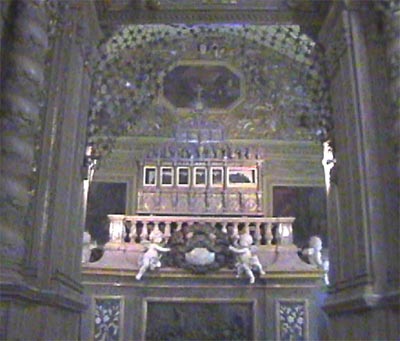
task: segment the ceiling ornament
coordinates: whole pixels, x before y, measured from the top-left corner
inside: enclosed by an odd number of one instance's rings
[[[301,32],[298,26],[268,26],[227,24],[223,25],[133,25],[123,27],[99,48],[101,52],[94,70],[93,90],[89,123],[89,143],[97,145],[97,149],[103,152],[109,150],[115,137],[125,134],[172,137],[177,124],[188,122],[199,115],[211,122],[223,122],[228,139],[277,139],[308,140],[312,138],[311,130],[317,129],[322,117],[330,116],[326,93],[322,54],[314,42]],[[237,71],[243,79],[245,96],[239,105],[235,106],[234,110],[214,112],[202,98],[202,110],[186,110],[179,112],[162,101],[166,76],[179,65],[195,62],[199,65],[227,65],[228,69]],[[216,101],[215,106],[224,106]]]

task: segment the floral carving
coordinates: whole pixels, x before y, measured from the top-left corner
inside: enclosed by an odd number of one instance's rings
[[[279,340],[302,340],[306,339],[305,332],[305,302],[279,302],[279,322]]]
[[[120,299],[112,298],[96,298],[95,301],[94,329],[94,340],[98,341],[111,340],[120,340],[121,332],[121,303]]]

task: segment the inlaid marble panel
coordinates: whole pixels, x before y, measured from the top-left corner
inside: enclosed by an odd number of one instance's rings
[[[93,340],[98,341],[118,341],[123,339],[122,333],[123,313],[123,300],[119,297],[94,297],[94,317],[93,336]]]
[[[294,340],[299,341],[308,339],[307,312],[307,301],[291,300],[279,300],[276,304],[276,328],[277,326],[276,339],[279,340]]]

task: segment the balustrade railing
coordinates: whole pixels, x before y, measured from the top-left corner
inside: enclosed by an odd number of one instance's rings
[[[238,235],[242,229],[247,229],[253,236],[256,245],[268,245],[273,244],[288,245],[293,244],[293,234],[292,225],[295,219],[294,217],[216,217],[194,216],[152,216],[130,215],[108,215],[109,222],[110,242],[115,243],[139,243],[144,240],[148,240],[151,231],[157,226],[163,234],[165,242],[169,240],[175,231],[184,231],[186,227],[196,223],[209,225],[232,237]]]

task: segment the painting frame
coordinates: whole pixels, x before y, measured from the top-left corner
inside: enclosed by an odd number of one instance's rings
[[[205,187],[207,184],[207,168],[203,166],[199,167],[194,167],[193,170],[193,175],[194,173],[193,180],[193,186],[198,187]]]
[[[176,179],[176,183],[178,187],[188,187],[190,184],[190,168],[188,167],[177,167],[176,172],[177,172]]]
[[[143,185],[146,186],[156,186],[157,184],[157,167],[153,166],[145,166],[143,170]]]
[[[169,187],[173,186],[174,182],[174,168],[170,166],[160,167],[161,182],[161,186]]]
[[[224,168],[222,167],[211,167],[210,172],[210,185],[213,187],[223,187],[224,181]]]
[[[258,170],[256,166],[237,166],[233,167],[228,167],[227,172],[227,187],[238,187],[253,188],[257,187],[258,181]]]

